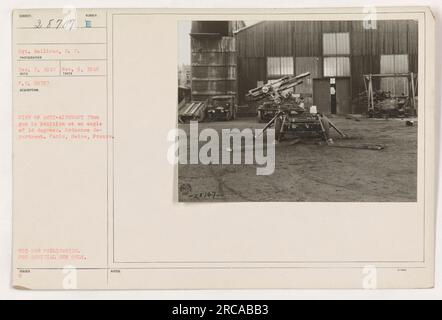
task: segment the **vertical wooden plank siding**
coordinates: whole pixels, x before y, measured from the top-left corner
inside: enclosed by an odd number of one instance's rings
[[[267,57],[292,57],[295,64],[295,73],[298,73],[296,59],[300,58],[315,57],[322,61],[334,45],[338,54],[347,55],[343,52],[349,52],[350,64],[351,95],[352,99],[365,90],[363,75],[371,73],[376,74],[381,72],[380,64],[382,55],[408,55],[408,68],[410,72],[418,73],[418,21],[398,20],[396,21],[377,21],[375,29],[365,29],[362,21],[264,21],[240,31],[236,34],[238,63],[237,70],[239,99],[241,103],[245,103],[244,96],[248,90],[256,86],[259,81],[267,82]],[[335,62],[340,64],[339,68],[342,74],[349,72],[347,62]],[[325,38],[323,34],[340,34],[335,37],[335,45]],[[350,37],[350,48],[345,47],[345,37]],[[380,81],[375,80],[374,86],[379,87]],[[324,77],[321,66],[320,77]]]

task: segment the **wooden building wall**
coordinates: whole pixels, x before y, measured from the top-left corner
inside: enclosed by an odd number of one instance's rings
[[[418,73],[418,22],[409,20],[405,21],[398,20],[396,21],[378,21],[376,30],[366,30],[361,21],[265,21],[239,31],[236,35],[238,90],[239,99],[241,103],[245,102],[245,95],[249,89],[256,87],[258,81],[267,81],[267,57],[278,57],[293,56],[295,69],[296,69],[296,57],[318,57],[321,65],[324,57],[323,51],[323,33],[350,33],[350,62],[351,74],[350,78],[352,99],[365,90],[363,79],[363,74],[372,73],[380,73],[380,61],[382,55],[392,55],[405,54],[409,55],[409,71]],[[293,70],[295,74],[299,74],[298,70]],[[320,64],[318,69],[323,70]]]

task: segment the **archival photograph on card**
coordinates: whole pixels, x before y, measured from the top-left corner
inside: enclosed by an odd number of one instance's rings
[[[178,97],[177,124],[171,156],[178,166],[178,193],[180,202],[417,202],[418,73],[418,20],[309,21],[179,21],[178,28]]]

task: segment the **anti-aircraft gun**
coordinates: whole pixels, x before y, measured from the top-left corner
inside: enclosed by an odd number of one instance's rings
[[[247,97],[253,100],[261,100],[270,97],[277,105],[281,104],[284,98],[287,98],[286,93],[293,88],[303,83],[303,79],[310,76],[310,71],[297,76],[286,76],[279,79],[268,84],[249,90]]]
[[[303,83],[302,79],[309,76],[309,72],[295,77],[291,77],[287,76],[277,80],[269,84],[250,90],[247,96],[248,100],[259,101],[259,104],[257,110],[257,118],[258,122],[267,122],[274,118],[274,116],[279,112],[279,105],[284,101],[286,104],[290,100],[295,100],[301,97],[299,94],[292,94],[294,88]],[[298,101],[291,101],[300,103],[299,99]]]
[[[315,106],[311,107],[310,110],[306,110],[304,105],[293,99],[292,89],[303,83],[303,79],[310,76],[310,71],[296,76],[285,76],[269,84],[252,89],[247,93],[247,98],[251,100],[260,101],[265,100],[269,101],[275,105],[277,109],[273,117],[264,128],[263,132],[274,125],[276,138],[279,142],[287,133],[297,137],[308,136],[317,136],[328,143],[332,142],[329,135],[330,127],[334,129],[344,138],[348,137],[336,127],[325,115],[318,113]]]

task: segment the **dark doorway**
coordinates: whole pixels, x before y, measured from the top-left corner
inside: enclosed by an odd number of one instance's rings
[[[347,114],[351,113],[351,101],[350,78],[344,78],[336,79],[335,89],[336,93],[334,97],[331,93],[332,87],[330,79],[315,79],[313,89],[313,104],[317,106],[319,112],[327,114],[335,113],[338,114]],[[334,98],[336,102],[334,104]]]
[[[337,79],[333,78],[331,79],[330,80],[330,86],[331,104],[331,113],[333,114],[337,114],[337,107],[336,86],[336,80]]]
[[[313,104],[317,106],[318,112],[322,113],[327,114],[331,113],[331,104],[330,87],[330,83],[329,79],[314,79],[313,84]]]
[[[337,79],[336,84],[336,110],[337,114],[350,114],[352,113],[351,106],[351,94],[350,79],[348,78],[343,78],[341,79]]]

